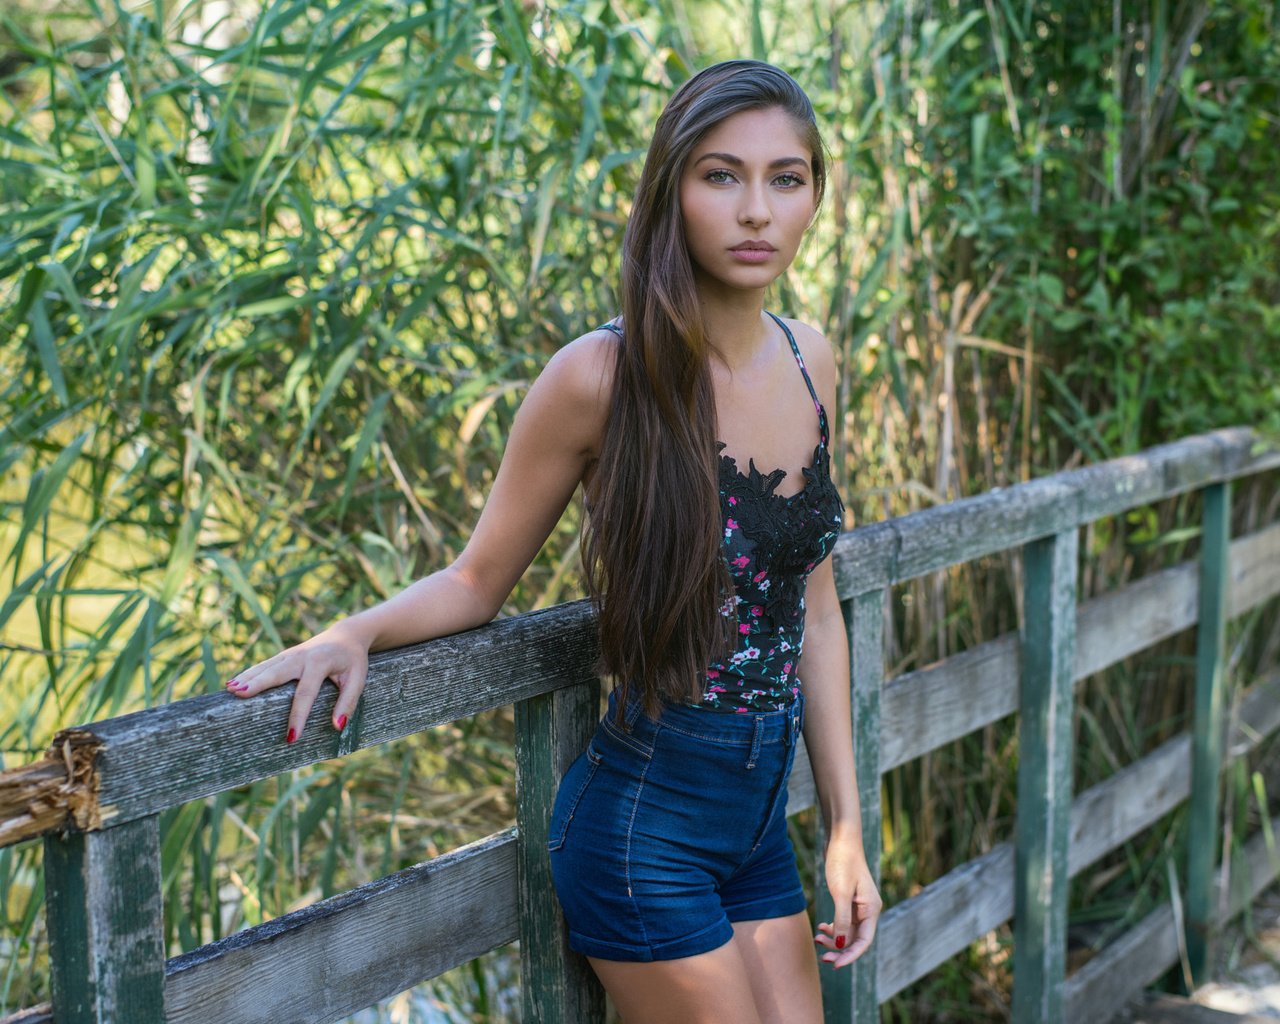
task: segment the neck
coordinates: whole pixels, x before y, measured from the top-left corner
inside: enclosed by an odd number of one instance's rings
[[[697,283],[698,298],[708,340],[714,357],[732,371],[747,366],[760,356],[769,337],[763,312],[764,289],[746,291],[717,287],[712,283],[700,279]]]

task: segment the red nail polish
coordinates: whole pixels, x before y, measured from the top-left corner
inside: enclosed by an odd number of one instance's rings
[[[287,733],[286,740],[287,743],[291,744],[296,741],[297,736],[295,728],[290,728]]]
[[[845,944],[845,935],[837,935],[835,938],[835,944],[837,949],[843,949]]]
[[[336,721],[336,728],[340,731],[344,728],[348,720],[348,716],[344,714],[339,716]]]

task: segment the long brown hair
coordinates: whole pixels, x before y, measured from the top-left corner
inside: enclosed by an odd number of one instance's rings
[[[825,158],[812,104],[788,74],[766,63],[738,59],[709,67],[688,80],[673,96],[656,123],[625,234],[622,279],[622,336],[617,355],[610,413],[589,495],[592,524],[583,556],[588,588],[598,609],[605,669],[616,678],[620,721],[629,695],[637,688],[651,717],[658,716],[663,698],[696,702],[701,696],[702,677],[710,663],[729,649],[737,616],[722,611],[733,594],[723,557],[716,440],[718,431],[708,349],[679,203],[679,183],[688,154],[721,120],[741,111],[778,108],[790,115],[810,152],[816,206],[825,188]]]

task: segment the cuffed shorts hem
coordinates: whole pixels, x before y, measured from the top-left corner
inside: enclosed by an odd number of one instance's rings
[[[629,962],[649,962],[679,959],[711,951],[727,943],[733,937],[733,930],[728,920],[721,919],[710,926],[688,936],[654,945],[644,944],[623,944],[595,939],[570,930],[569,941],[570,948],[583,955],[603,960]]]
[[[733,905],[724,905],[723,909],[729,922],[736,922],[787,917],[807,910],[807,900],[802,889],[798,888],[788,895]]]

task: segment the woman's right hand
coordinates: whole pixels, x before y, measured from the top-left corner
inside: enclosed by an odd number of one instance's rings
[[[327,678],[338,686],[339,696],[333,711],[332,724],[335,730],[342,730],[356,707],[367,677],[369,644],[351,624],[351,620],[344,620],[313,637],[243,671],[227,683],[228,691],[240,697],[251,697],[265,690],[297,680],[298,684],[290,712],[286,742],[293,743],[299,738],[323,683]]]

